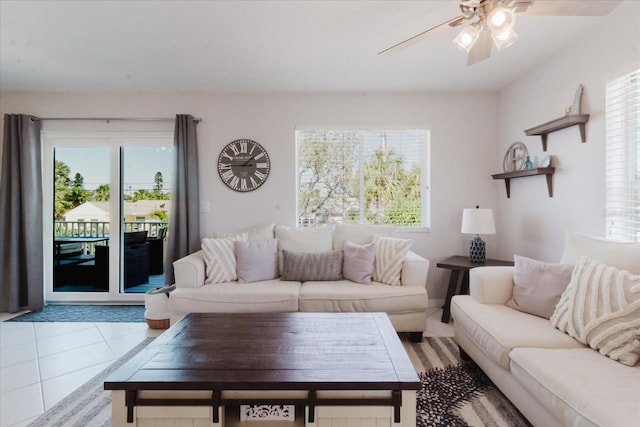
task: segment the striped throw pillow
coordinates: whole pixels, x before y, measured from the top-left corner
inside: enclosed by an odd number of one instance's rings
[[[235,245],[236,239],[228,238],[204,238],[202,241],[202,247],[204,254],[206,269],[206,275],[205,284],[213,284],[233,281],[237,280],[236,264]]]
[[[376,236],[374,239],[375,251],[373,281],[391,285],[401,285],[401,275],[402,265],[410,249],[411,244],[411,240]]]
[[[550,320],[553,326],[612,359],[633,367],[640,358],[640,276],[582,257],[575,268],[570,283],[562,295]]]

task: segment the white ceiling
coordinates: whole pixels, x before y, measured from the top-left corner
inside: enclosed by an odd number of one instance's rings
[[[511,48],[493,54],[485,61],[467,68],[465,55],[450,42],[460,29],[447,29],[419,43],[392,55],[378,57],[377,52],[459,14],[457,1],[117,1],[18,1],[0,0],[0,90],[74,92],[101,91],[130,92],[259,92],[344,92],[496,90],[558,53],[606,18],[600,17],[548,17],[519,15],[515,27],[521,38]]]

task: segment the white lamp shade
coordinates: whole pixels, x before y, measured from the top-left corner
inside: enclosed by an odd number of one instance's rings
[[[466,234],[495,234],[495,228],[492,210],[490,209],[471,208],[473,209],[463,209],[463,216],[462,220],[461,233]]]

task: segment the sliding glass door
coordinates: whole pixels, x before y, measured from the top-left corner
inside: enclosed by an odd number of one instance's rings
[[[172,135],[168,133],[123,135],[82,135],[56,132],[43,134],[44,147],[44,177],[45,281],[46,301],[139,301],[147,291],[164,284],[164,258],[166,241],[169,231],[170,194],[173,160]]]

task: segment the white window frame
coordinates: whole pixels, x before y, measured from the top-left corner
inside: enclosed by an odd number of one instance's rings
[[[636,242],[640,242],[640,68],[606,82],[605,95],[606,196],[606,236],[610,239]]]
[[[296,205],[295,220],[297,225],[300,216],[298,210],[299,206],[298,157],[298,149],[297,132],[300,131],[413,131],[423,131],[426,135],[425,139],[426,148],[422,151],[421,168],[421,226],[397,226],[396,231],[401,232],[430,232],[430,225],[431,217],[430,212],[431,202],[431,167],[430,163],[431,141],[431,131],[426,125],[416,125],[400,126],[396,125],[388,126],[336,126],[300,125],[295,127],[296,135],[294,138],[295,142],[296,182],[295,190],[296,194],[295,207]],[[363,223],[364,210],[361,191],[360,210],[360,223]],[[360,163],[364,163],[364,152],[361,150]],[[363,185],[363,176],[361,173],[360,180],[360,187],[362,191]]]
[[[173,137],[173,132],[167,131],[141,132],[131,131],[104,132],[42,131],[41,136],[43,148],[42,166],[43,170],[43,199],[44,287],[45,302],[144,302],[144,294],[120,293],[120,271],[117,260],[120,256],[119,251],[110,251],[109,272],[109,292],[53,292],[53,200],[54,152],[54,146],[79,147],[108,146],[110,154],[110,183],[118,183],[110,188],[110,212],[120,212],[120,203],[122,195],[120,189],[120,181],[121,147],[129,145],[172,146],[174,142]],[[119,215],[113,215],[110,224],[110,245],[120,248],[120,220]]]

